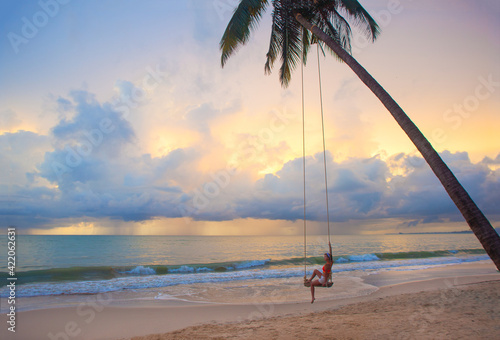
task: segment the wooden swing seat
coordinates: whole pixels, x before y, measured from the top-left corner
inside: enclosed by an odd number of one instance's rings
[[[332,286],[334,283],[330,281],[328,281],[326,286],[321,285],[317,286],[314,286],[318,288],[328,287],[328,288]],[[304,282],[304,286],[306,287],[310,287],[311,285],[311,283],[309,282]]]
[[[321,285],[315,287],[331,287],[334,283],[333,284],[331,273],[330,274],[327,280],[327,285],[325,286]],[[307,287],[311,287],[311,283],[309,282],[308,281],[306,277],[304,277],[304,286]]]

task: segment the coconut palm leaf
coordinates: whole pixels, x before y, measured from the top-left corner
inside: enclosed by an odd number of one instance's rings
[[[302,61],[305,65],[307,62],[307,55],[311,44],[315,43],[314,42],[313,40],[314,36],[311,37],[311,35],[310,31],[303,27],[302,28]]]
[[[232,17],[224,33],[220,43],[220,48],[222,52],[221,61],[222,66],[224,66],[227,60],[236,50],[240,44],[244,44],[247,42],[251,32],[256,28],[268,4],[268,0],[241,0]]]
[[[291,80],[292,72],[296,67],[302,56],[303,45],[302,44],[302,31],[303,27],[295,20],[289,8],[283,7],[280,9],[281,15],[282,28],[281,53],[281,65],[279,75],[280,82],[286,88]]]
[[[272,25],[269,49],[266,55],[267,59],[265,66],[265,73],[270,74],[275,61],[280,52],[281,42],[281,38],[282,36],[280,32],[278,12],[274,6],[272,17]]]
[[[351,18],[355,19],[355,23],[357,27],[361,28],[364,32],[368,38],[371,38],[373,42],[378,36],[380,32],[380,28],[374,19],[370,15],[361,5],[357,0],[343,0],[341,1],[332,1],[338,4],[338,6],[345,10]],[[328,2],[333,2],[331,1],[325,1]]]
[[[348,22],[344,17],[339,14],[337,10],[333,10],[330,14],[330,21],[334,23],[335,29],[338,33],[339,39],[339,43],[346,51],[351,52],[351,43],[350,43],[352,32],[350,26]]]
[[[371,39],[375,39],[379,31],[377,24],[373,19],[363,8],[358,1],[352,0],[341,1],[333,0],[241,0],[234,13],[224,33],[220,43],[221,53],[221,63],[223,67],[227,60],[237,49],[241,45],[246,43],[251,33],[257,26],[268,5],[272,3],[273,10],[272,15],[272,26],[270,40],[264,69],[266,74],[270,74],[278,57],[281,61],[279,76],[282,86],[287,87],[291,79],[293,71],[297,66],[299,60],[306,63],[310,44],[319,43],[323,49],[328,49],[333,55],[338,56],[322,42],[312,35],[299,24],[295,18],[295,14],[299,12],[305,18],[326,33],[349,53],[351,49],[351,39],[352,31],[348,21],[340,14],[339,9],[355,22]]]

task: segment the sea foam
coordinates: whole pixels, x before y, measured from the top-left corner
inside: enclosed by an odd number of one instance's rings
[[[138,266],[128,271],[121,272],[119,272],[124,274],[139,275],[152,275],[156,274],[156,272],[153,268],[141,266]]]

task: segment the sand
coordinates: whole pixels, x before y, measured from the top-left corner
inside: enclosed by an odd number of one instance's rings
[[[16,333],[7,332],[6,315],[2,312],[0,335],[1,339],[148,339],[223,339],[227,338],[306,339],[319,337],[330,339],[500,339],[500,275],[490,261],[400,272],[388,271],[363,277],[363,282],[375,288],[361,296],[332,299],[336,287],[317,289],[318,300],[313,304],[307,301],[295,302],[239,303],[217,303],[174,300],[131,299],[117,293],[71,297],[79,301],[65,301],[61,306],[18,312],[16,316]]]
[[[209,324],[187,328],[164,334],[132,338],[136,340],[184,339],[334,339],[500,339],[500,280],[459,286],[449,289],[392,296],[346,306],[335,310],[290,317],[274,317],[256,321],[226,324]]]

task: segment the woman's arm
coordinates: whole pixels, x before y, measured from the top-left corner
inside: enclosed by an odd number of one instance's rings
[[[333,256],[331,243],[329,241],[329,248],[330,254],[332,257],[332,262],[333,260]]]

